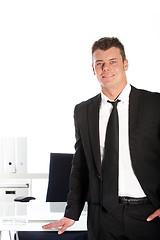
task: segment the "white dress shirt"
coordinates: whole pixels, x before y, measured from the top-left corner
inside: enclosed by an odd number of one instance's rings
[[[146,196],[142,189],[138,180],[136,177],[132,168],[130,155],[129,144],[129,129],[128,131],[129,123],[129,113],[129,96],[131,89],[131,87],[128,83],[118,98],[120,101],[117,106],[118,113],[119,119],[119,196],[125,196],[138,198]],[[109,117],[113,107],[112,104],[107,102],[109,100],[101,91],[101,102],[99,118],[99,124],[100,144],[101,160],[103,160],[106,129]]]

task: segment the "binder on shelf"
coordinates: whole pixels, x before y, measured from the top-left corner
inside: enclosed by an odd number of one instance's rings
[[[4,172],[7,173],[15,173],[16,171],[15,153],[15,138],[13,137],[9,137],[11,138],[5,138],[4,141],[4,162],[5,160],[4,168]]]
[[[27,171],[27,138],[25,137],[18,137],[16,140],[16,172],[19,173],[26,173]]]
[[[0,138],[0,173],[3,173],[4,171],[4,157],[3,154],[4,156],[3,151],[4,153],[3,148],[3,138]]]
[[[27,138],[25,137],[3,137],[1,138],[0,139],[0,173],[26,173],[27,171]]]

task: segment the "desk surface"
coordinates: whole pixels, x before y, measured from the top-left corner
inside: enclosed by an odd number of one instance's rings
[[[56,231],[59,229],[52,229],[46,230],[42,229],[42,226],[52,221],[56,221],[63,217],[66,204],[67,203],[59,202],[51,202],[53,203],[45,202],[31,201],[27,203],[16,202],[10,203],[2,203],[0,207],[0,231]],[[83,211],[81,215],[80,220],[75,223],[72,227],[68,228],[69,231],[78,231],[87,230],[87,212]]]
[[[0,176],[0,180],[3,181],[4,179],[4,181],[8,180],[7,181],[11,179],[17,179],[15,180],[20,179],[48,179],[49,174],[47,173],[1,173]]]

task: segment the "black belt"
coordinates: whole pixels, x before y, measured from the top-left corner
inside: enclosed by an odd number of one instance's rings
[[[119,197],[119,202],[120,204],[131,205],[144,205],[150,203],[149,199],[147,197],[139,198],[125,197]]]

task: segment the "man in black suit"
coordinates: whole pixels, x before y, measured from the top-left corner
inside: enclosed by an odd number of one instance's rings
[[[59,234],[63,233],[66,229],[79,219],[86,197],[88,201],[88,231],[90,240],[110,240],[114,239],[121,240],[125,239],[134,240],[156,240],[160,239],[160,94],[134,88],[127,83],[126,72],[128,68],[128,63],[122,43],[116,38],[109,38],[105,37],[95,42],[92,47],[93,66],[93,70],[101,86],[101,94],[77,105],[74,112],[76,136],[75,153],[73,160],[70,182],[70,191],[68,197],[68,201],[64,217],[56,223],[50,223],[43,228],[60,227]],[[118,100],[116,111],[119,126],[118,129],[118,159],[117,194],[115,202],[110,199],[110,194],[106,193],[104,173],[109,169],[106,178],[109,178],[111,191],[113,190],[112,183],[116,181],[116,174],[110,174],[111,168],[104,164],[107,146],[105,142],[107,126],[115,101]]]

